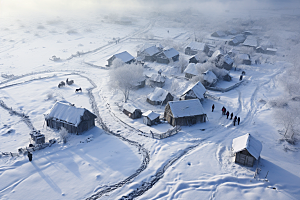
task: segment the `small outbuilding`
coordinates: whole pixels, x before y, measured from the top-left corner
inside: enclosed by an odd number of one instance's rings
[[[250,55],[246,54],[239,54],[238,57],[239,60],[241,60],[242,64],[249,65],[251,65],[251,62]]]
[[[188,55],[195,55],[199,53],[199,52],[203,52],[207,54],[209,50],[209,47],[204,43],[196,42],[192,42],[187,46],[186,46],[185,50],[185,54]]]
[[[169,101],[173,101],[173,96],[167,91],[161,88],[157,87],[156,87],[154,91],[147,96],[147,102],[153,105],[163,105],[167,103]]]
[[[267,48],[266,50],[266,54],[273,55],[275,55],[277,51],[277,49],[273,48]]]
[[[203,85],[206,86],[211,87],[215,86],[218,80],[218,79],[214,73],[210,70],[206,70],[208,71],[202,73],[204,81]]]
[[[256,139],[251,135],[248,133],[244,135],[233,139],[232,145],[232,149],[235,154],[235,162],[237,163],[251,167],[253,167],[254,161],[259,159],[260,158],[260,154],[262,150],[262,146],[261,142]]]
[[[84,108],[80,108],[76,107],[72,104],[70,104],[62,102],[56,102],[52,108],[44,114],[46,123],[48,127],[52,128],[59,129],[63,127],[70,133],[74,133],[79,134],[92,128],[95,126],[95,118],[97,118],[97,116],[92,113],[88,110]]]
[[[164,113],[164,118],[168,121],[170,125],[175,126],[179,125],[180,126],[189,126],[198,123],[202,122],[206,122],[207,117],[202,106],[202,105],[198,99],[191,99],[193,100],[175,101],[171,101],[166,105]]]
[[[198,75],[198,70],[197,72],[196,65],[193,63],[189,63],[185,70],[184,69],[185,77],[189,79],[193,78],[193,77]]]
[[[205,88],[199,80],[196,84],[194,84],[187,88],[187,90],[182,94],[180,98],[181,100],[196,99],[203,100],[204,98],[204,94],[206,93],[206,89]]]
[[[172,61],[174,62],[179,60],[179,52],[173,48],[169,48],[171,49],[167,49],[156,55],[156,61],[159,63],[167,64],[171,62]]]
[[[143,123],[149,126],[150,126],[160,123],[160,121],[159,116],[161,115],[150,110],[148,110],[148,111],[142,114],[143,118]]]
[[[154,87],[163,87],[165,83],[166,77],[162,75],[161,74],[160,70],[157,74],[152,74],[149,80],[151,86]]]
[[[123,106],[123,113],[125,114],[132,119],[141,118],[142,114],[141,110],[137,108],[131,104],[129,103],[125,103]]]
[[[107,60],[108,61],[108,65],[106,66],[110,67],[111,66],[113,61],[117,58],[121,60],[123,63],[128,64],[132,63],[135,60],[133,56],[126,51],[119,53],[114,55]]]

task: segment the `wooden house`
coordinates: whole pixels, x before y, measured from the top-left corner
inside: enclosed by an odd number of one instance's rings
[[[108,65],[106,66],[110,67],[115,59],[120,59],[123,63],[128,64],[132,63],[135,60],[133,56],[126,51],[119,53],[114,55],[107,60],[108,61]]]
[[[167,91],[161,88],[157,87],[156,87],[153,92],[148,95],[147,98],[147,102],[153,105],[163,105],[167,103],[169,101],[173,101],[173,96]]]
[[[202,73],[204,82],[203,83],[204,86],[213,87],[217,84],[218,79],[214,73],[210,70],[206,70],[208,71]]]
[[[242,43],[246,40],[246,37],[242,34],[241,34],[234,36],[228,43],[229,45],[236,46]]]
[[[148,47],[144,45],[137,53],[137,56],[144,61],[152,62],[156,61],[156,55],[160,53],[161,51],[162,53],[162,49],[159,48],[155,46],[156,45],[150,46]]]
[[[95,126],[95,118],[97,118],[97,116],[92,113],[88,110],[84,108],[78,108],[72,105],[62,102],[56,102],[52,108],[47,112],[44,114],[46,123],[48,127],[52,128],[59,129],[63,127],[70,133],[74,133],[79,134],[92,128]]]
[[[125,114],[132,119],[141,118],[142,114],[141,110],[137,108],[131,104],[129,103],[125,103],[123,106],[123,113]]]
[[[185,54],[188,55],[195,55],[199,53],[199,52],[203,52],[207,54],[209,50],[209,47],[204,43],[196,42],[192,42],[187,46],[186,46],[185,50]]]
[[[194,84],[187,88],[187,90],[182,94],[180,98],[181,100],[196,99],[202,100],[204,99],[204,95],[206,91],[205,87],[204,87],[200,81],[199,81],[195,84]]]
[[[251,36],[247,37],[247,39],[243,42],[243,46],[250,47],[254,49],[255,50],[257,48],[258,44],[257,39],[253,37],[249,37]]]
[[[143,123],[149,126],[150,126],[160,123],[160,119],[159,118],[160,114],[154,112],[150,110],[142,114],[143,118]]]
[[[173,48],[171,48],[169,49],[163,50],[162,52],[156,55],[156,59],[157,63],[167,64],[171,62],[172,61],[174,62],[179,60],[179,52]]]
[[[218,62],[216,65],[217,67],[222,69],[222,68],[227,70],[231,70],[233,66],[234,61],[227,53],[226,55],[221,57],[221,62]]]
[[[193,77],[198,75],[198,70],[197,72],[196,65],[193,63],[189,63],[185,70],[184,69],[185,77],[189,79],[193,78]]]
[[[163,87],[165,83],[166,77],[162,75],[161,76],[161,72],[156,73],[158,74],[152,74],[149,80],[151,86],[154,87]]]
[[[251,167],[253,166],[255,160],[257,160],[260,158],[260,154],[262,149],[262,145],[261,142],[256,139],[251,135],[248,132],[247,134],[233,139],[232,146],[233,151],[235,154],[235,162],[237,163]]]
[[[178,126],[176,125],[185,126],[190,126],[190,125],[202,122],[206,122],[207,117],[202,106],[202,105],[198,99],[194,99],[190,100],[176,101],[171,101],[166,105],[164,113],[164,118],[173,126]]]

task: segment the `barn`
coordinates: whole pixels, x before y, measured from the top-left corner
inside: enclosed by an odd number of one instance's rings
[[[202,73],[204,81],[203,85],[206,86],[211,87],[215,86],[218,80],[218,79],[214,73],[210,70],[206,70],[208,71]]]
[[[44,114],[45,120],[48,127],[56,129],[61,129],[59,128],[63,127],[70,133],[72,133],[79,134],[92,128],[95,126],[95,118],[97,118],[97,116],[92,113],[91,112],[84,108],[78,108],[74,106],[67,103],[61,102],[56,102],[52,108]]]
[[[185,70],[184,69],[185,77],[189,79],[193,78],[193,77],[198,75],[198,70],[197,72],[196,65],[193,63],[189,63]]]
[[[199,53],[199,52],[203,52],[207,54],[209,50],[209,47],[204,43],[196,42],[192,42],[187,46],[186,46],[185,50],[185,54],[188,55],[195,55]]]
[[[257,160],[260,158],[260,154],[262,149],[262,145],[261,142],[256,139],[251,135],[248,133],[244,135],[233,139],[232,146],[233,151],[235,154],[235,162],[237,163],[251,167],[253,166],[255,160]]]
[[[173,126],[178,126],[176,125],[185,126],[189,126],[198,123],[202,122],[206,122],[207,117],[202,106],[202,105],[198,99],[191,99],[193,100],[175,101],[171,101],[166,105],[164,113],[164,118]]]
[[[160,70],[157,74],[152,74],[149,80],[150,81],[150,85],[153,87],[163,87],[165,83],[166,77],[162,75],[161,74]]]
[[[123,106],[123,113],[125,114],[132,119],[141,118],[142,114],[141,110],[137,108],[131,104],[129,103],[125,103]]]
[[[150,126],[160,123],[159,117],[161,115],[150,110],[142,114],[143,118],[143,123],[149,126]]]
[[[107,60],[108,61],[108,65],[106,66],[110,67],[111,66],[113,61],[117,58],[121,60],[124,63],[129,64],[133,62],[135,61],[133,60],[135,60],[133,56],[126,51],[119,53],[114,55]]]
[[[157,63],[167,64],[172,61],[174,62],[179,60],[179,52],[173,48],[172,48],[165,50],[162,52],[156,55],[156,59]]]
[[[199,81],[195,84],[194,84],[187,88],[187,90],[182,94],[180,98],[181,100],[196,99],[202,100],[204,99],[204,95],[206,91],[205,87],[204,87],[200,81]]]
[[[156,87],[154,91],[147,96],[147,102],[153,105],[163,105],[167,103],[169,101],[173,101],[173,96],[167,91],[161,88],[157,87]]]

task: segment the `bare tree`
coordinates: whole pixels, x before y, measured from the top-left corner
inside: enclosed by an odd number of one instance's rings
[[[120,67],[114,68],[109,72],[110,78],[110,84],[112,88],[120,90],[123,94],[124,96],[124,100],[126,103],[129,98],[130,91],[134,89],[141,80],[143,76],[143,68],[141,65],[131,64],[127,65],[127,64]]]

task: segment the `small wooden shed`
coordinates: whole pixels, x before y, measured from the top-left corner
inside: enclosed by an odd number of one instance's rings
[[[204,99],[204,95],[206,91],[205,87],[203,85],[199,80],[197,83],[192,85],[188,87],[186,91],[182,94],[180,98],[181,100],[196,99],[202,100]]]
[[[256,139],[249,133],[248,133],[244,135],[233,139],[232,145],[232,149],[235,154],[235,162],[237,163],[251,167],[253,166],[255,160],[257,160],[260,158],[260,154],[262,149],[262,145],[261,142]]]
[[[147,102],[153,105],[163,105],[167,103],[169,101],[173,101],[173,96],[167,91],[161,88],[157,87],[156,87],[153,92],[148,95],[147,98]]]
[[[49,111],[44,114],[46,123],[48,127],[52,128],[59,129],[63,127],[70,133],[74,133],[79,134],[92,128],[95,126],[95,118],[97,118],[97,116],[92,113],[88,110],[84,108],[78,108],[71,104],[66,103],[62,102],[56,102],[52,108]]]
[[[185,126],[190,126],[190,125],[202,122],[206,122],[206,115],[202,106],[202,105],[198,99],[194,99],[190,100],[176,101],[171,101],[166,105],[164,113],[164,118],[173,126],[178,126],[176,125]]]
[[[129,117],[133,119],[140,118],[141,118],[142,114],[141,110],[137,108],[131,104],[129,103],[125,103],[123,106],[123,113],[127,115]]]
[[[150,85],[153,87],[163,87],[165,84],[166,77],[162,75],[161,76],[161,71],[157,71],[159,72],[156,74],[152,74],[149,80],[150,81]]]
[[[204,82],[203,85],[206,86],[212,87],[216,85],[218,80],[218,79],[214,73],[210,70],[206,70],[208,71],[202,73]]]
[[[142,114],[143,118],[143,123],[149,126],[150,126],[160,123],[159,117],[161,115],[150,110]]]

